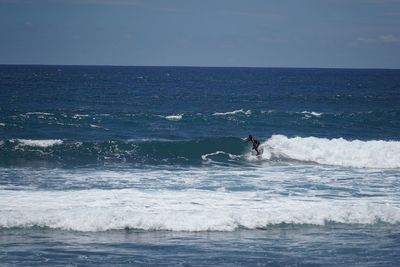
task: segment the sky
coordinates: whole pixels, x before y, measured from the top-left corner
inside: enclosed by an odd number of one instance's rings
[[[0,64],[102,65],[159,66],[215,66],[238,67],[311,67],[334,68],[400,68],[400,0],[195,0],[0,0]]]

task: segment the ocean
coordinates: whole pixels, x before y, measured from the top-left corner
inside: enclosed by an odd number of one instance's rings
[[[398,266],[400,258],[400,70],[368,69],[228,68],[171,67],[63,66],[0,65],[0,266]],[[244,139],[250,134],[260,141],[263,154],[258,158]]]

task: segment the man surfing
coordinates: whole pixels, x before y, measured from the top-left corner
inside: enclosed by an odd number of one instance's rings
[[[258,149],[259,145],[260,147],[260,142],[254,138],[253,139],[252,135],[249,135],[247,139],[246,138],[245,142],[249,142],[251,141],[253,146],[252,150],[253,149],[257,152],[257,156],[261,155],[260,154],[259,150]]]

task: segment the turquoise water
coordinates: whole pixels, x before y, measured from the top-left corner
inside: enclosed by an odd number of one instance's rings
[[[261,265],[310,266],[394,266],[399,260],[400,224],[400,70],[216,68],[49,66],[0,66],[0,260],[5,266],[22,265],[167,265],[202,266],[206,265],[247,266]],[[264,151],[262,157],[256,157],[244,140],[249,133],[257,137]]]

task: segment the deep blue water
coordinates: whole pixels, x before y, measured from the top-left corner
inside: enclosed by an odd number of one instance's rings
[[[4,266],[25,265],[47,266],[62,265],[113,265],[256,266],[321,266],[395,266],[400,260],[400,70],[309,69],[141,67],[53,66],[3,66],[0,70],[0,260]],[[243,140],[250,133],[262,142],[263,156],[257,157]]]

